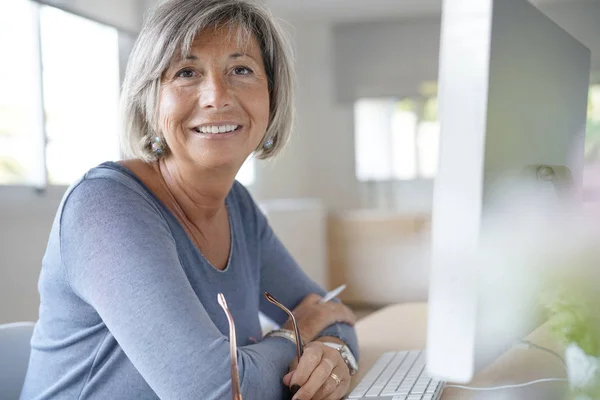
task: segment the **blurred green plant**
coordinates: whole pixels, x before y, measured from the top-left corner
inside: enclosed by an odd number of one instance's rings
[[[579,251],[571,253],[570,266],[567,259],[562,259],[553,260],[559,268],[550,267],[551,272],[542,284],[539,299],[545,314],[551,335],[567,349],[575,344],[585,355],[566,359],[570,382],[570,398],[576,400],[583,400],[600,399],[600,372],[597,368],[600,364],[600,291],[598,287],[600,280],[600,273],[598,266],[597,249],[580,248]],[[580,375],[582,370],[589,375],[589,379],[584,379],[585,383],[578,382],[573,376]]]
[[[547,289],[542,296],[542,303],[548,316],[550,329],[553,336],[565,345],[576,343],[586,354],[600,358],[600,302],[592,297],[599,296],[590,296],[587,288],[582,288],[580,284],[573,284],[565,282],[556,282],[554,287]]]

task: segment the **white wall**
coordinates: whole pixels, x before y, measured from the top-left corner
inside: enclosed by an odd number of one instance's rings
[[[52,187],[46,193],[37,195],[32,188],[9,188],[0,186],[0,323],[22,320],[36,320],[37,316],[39,298],[36,286],[42,259],[55,213],[65,188],[61,187]]]
[[[359,205],[358,189],[354,177],[354,159],[352,125],[352,109],[336,104],[334,100],[333,55],[331,50],[334,46],[331,25],[321,22],[307,22],[291,21],[295,26],[291,29],[296,48],[298,82],[296,94],[298,117],[292,139],[283,156],[273,161],[263,163],[257,174],[258,178],[257,185],[253,190],[257,198],[261,199],[299,197],[320,197],[328,208],[353,208]]]
[[[260,203],[261,209],[265,214],[271,226],[294,259],[301,265],[308,276],[323,288],[330,288],[329,281],[329,274],[326,230],[327,222],[327,213],[320,201],[312,199],[274,200]]]
[[[360,97],[393,96],[407,96],[419,94],[419,84],[426,81],[437,81],[440,28],[440,16],[406,21],[385,21],[378,23],[354,23],[340,25],[334,28],[335,48],[335,76],[337,101],[351,102]]]

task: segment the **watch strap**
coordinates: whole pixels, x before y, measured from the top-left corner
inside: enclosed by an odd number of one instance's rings
[[[351,376],[355,374],[358,370],[358,364],[355,357],[350,349],[347,345],[334,342],[320,342],[327,346],[336,349],[340,354],[342,358],[348,367]]]

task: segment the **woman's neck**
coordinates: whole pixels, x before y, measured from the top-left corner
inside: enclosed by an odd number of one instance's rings
[[[165,158],[155,163],[155,167],[169,195],[186,218],[194,224],[211,222],[225,210],[225,200],[233,184],[236,175],[231,172],[212,169],[200,168],[196,166],[188,166],[178,162],[172,158]]]

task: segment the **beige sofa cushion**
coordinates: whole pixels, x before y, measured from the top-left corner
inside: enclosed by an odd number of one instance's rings
[[[343,283],[347,284],[347,288],[340,297],[345,302],[352,305],[378,306],[398,303],[423,301],[427,300],[428,278],[428,263],[423,250],[428,247],[429,215],[406,214],[378,211],[352,211],[330,215],[328,219],[328,248],[330,279],[330,286],[334,287]]]

